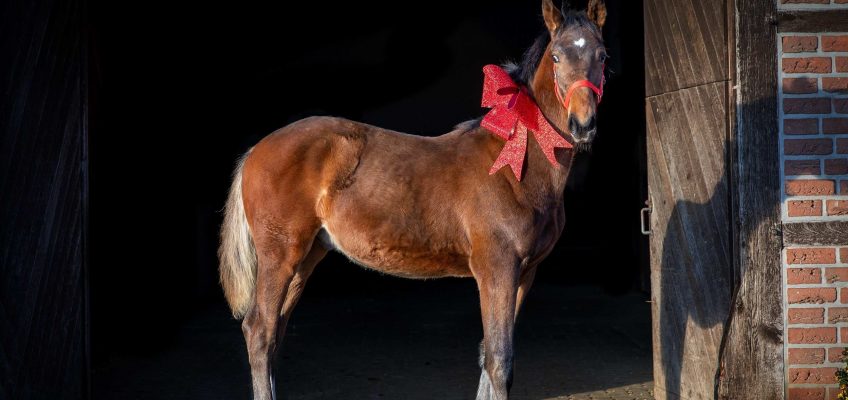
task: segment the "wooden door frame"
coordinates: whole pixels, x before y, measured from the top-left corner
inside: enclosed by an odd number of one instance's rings
[[[785,376],[783,350],[784,314],[782,297],[781,188],[778,119],[778,100],[777,13],[775,0],[729,0],[729,25],[730,64],[734,73],[732,77],[731,104],[735,104],[735,115],[729,115],[730,132],[736,147],[731,149],[730,159],[733,166],[730,177],[732,202],[734,276],[738,279],[722,346],[721,358],[716,383],[716,398],[730,399],[755,397],[761,399],[784,399]]]

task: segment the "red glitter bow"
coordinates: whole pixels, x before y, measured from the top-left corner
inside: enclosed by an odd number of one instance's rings
[[[493,174],[506,165],[510,166],[516,178],[520,181],[527,148],[527,133],[528,129],[532,131],[543,152],[552,165],[557,165],[554,149],[558,147],[563,148],[572,148],[571,144],[562,137],[547,121],[539,108],[523,87],[519,87],[503,69],[495,65],[486,65],[483,69],[485,75],[482,102],[482,106],[491,109],[482,120],[481,126],[489,130],[496,135],[506,140],[506,144],[488,173]]]

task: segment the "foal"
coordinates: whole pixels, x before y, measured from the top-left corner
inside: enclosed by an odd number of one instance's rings
[[[602,93],[605,53],[600,32],[607,13],[602,0],[591,0],[587,10],[563,12],[548,0],[542,0],[543,17],[548,30],[527,53],[521,66],[507,66],[513,80],[523,87],[509,92],[526,100],[524,106],[538,114],[538,125],[524,121],[531,135],[514,121],[499,132],[490,121],[504,116],[494,110],[480,123],[466,123],[456,130],[435,138],[413,136],[339,118],[315,117],[295,122],[265,137],[239,161],[227,203],[219,251],[221,281],[235,317],[245,317],[242,326],[247,345],[255,399],[274,399],[273,360],[289,318],[313,269],[329,250],[336,250],[365,267],[393,275],[412,278],[473,277],[478,284],[484,332],[477,399],[507,399],[512,377],[514,319],[534,279],[536,266],[549,254],[564,228],[563,192],[573,156],[571,141],[579,147],[589,146],[595,135],[595,112]],[[503,70],[487,66],[487,86],[490,77]],[[551,136],[542,139],[543,126]],[[499,89],[492,96],[505,94]]]

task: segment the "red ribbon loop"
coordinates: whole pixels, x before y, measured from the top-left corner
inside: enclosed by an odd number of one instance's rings
[[[532,130],[543,152],[552,165],[557,165],[554,149],[573,147],[549,123],[531,97],[526,93],[526,89],[517,85],[503,69],[495,65],[486,65],[483,69],[485,76],[481,106],[491,109],[481,121],[481,126],[489,130],[496,135],[506,140],[506,144],[488,173],[493,174],[506,165],[510,166],[516,178],[520,181],[527,148],[527,129]]]

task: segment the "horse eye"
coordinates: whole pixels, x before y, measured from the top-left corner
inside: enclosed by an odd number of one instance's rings
[[[560,61],[558,56],[556,55],[554,55],[552,56],[554,63],[558,63]]]
[[[608,57],[607,54],[603,53],[599,55],[599,60],[602,64],[603,63],[607,60]]]

